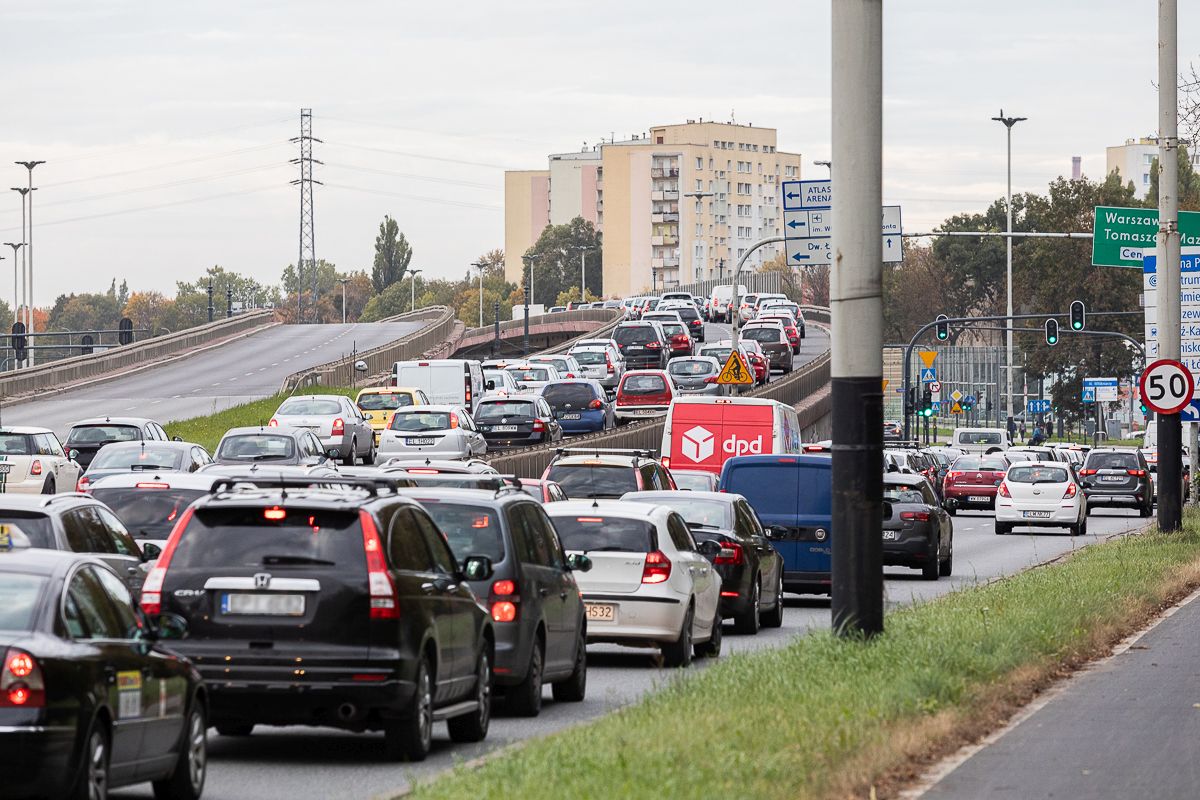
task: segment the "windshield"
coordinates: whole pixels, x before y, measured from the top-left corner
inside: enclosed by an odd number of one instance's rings
[[[6,510],[0,509],[0,524],[13,525],[28,537],[31,547],[46,549],[57,549],[50,518],[43,514],[13,510]]]
[[[340,412],[340,404],[334,400],[299,397],[293,397],[283,402],[277,411],[277,415],[333,415]]]
[[[1015,466],[1008,471],[1007,480],[1016,483],[1064,483],[1069,480],[1067,470],[1056,467],[1034,466]]]
[[[717,358],[718,362],[723,363],[727,361],[732,351],[731,347],[708,347],[702,349],[700,355],[711,357]]]
[[[220,444],[216,458],[221,459],[252,461],[285,460],[295,457],[295,445],[291,437],[287,436],[267,434],[247,434],[226,437]]]
[[[182,466],[184,451],[176,448],[158,448],[150,446],[115,444],[103,447],[88,467],[90,472],[99,469],[134,469],[151,470],[155,469],[178,470]]]
[[[11,631],[30,631],[37,606],[37,601],[47,580],[44,576],[10,572],[0,573],[0,630]]]
[[[778,343],[780,339],[778,330],[771,328],[748,328],[743,330],[743,337],[748,340],[753,341],[769,343]]]
[[[0,454],[7,455],[31,455],[34,451],[32,448],[32,437],[25,434],[7,433],[0,433]]]
[[[675,360],[670,363],[668,367],[668,372],[673,375],[694,376],[706,375],[716,373],[718,370],[717,366],[707,361],[689,360]]]
[[[652,326],[638,326],[634,327],[618,327],[614,333],[613,337],[620,345],[639,344],[643,344],[659,340],[657,331]]]
[[[571,498],[618,498],[627,492],[634,491],[638,488],[633,467],[578,464],[559,464],[551,467],[547,479],[559,483],[566,495]]]
[[[501,402],[485,402],[480,405],[475,416],[476,421],[482,422],[509,417],[532,417],[536,416],[535,404],[528,401],[503,401]]]
[[[487,556],[495,564],[503,560],[505,551],[503,537],[497,513],[489,508],[456,503],[441,502],[436,500],[420,499],[422,504],[439,528],[443,531],[456,558],[461,562],[468,556],[477,555]]]
[[[125,441],[136,441],[142,439],[141,430],[137,426],[115,425],[86,425],[72,428],[65,444],[76,446],[98,445],[110,442]]]
[[[411,395],[404,393],[373,393],[360,396],[357,403],[358,407],[364,411],[388,411],[414,405]]]
[[[177,519],[194,500],[209,494],[207,490],[172,488],[102,487],[98,486],[91,490],[92,496],[104,503],[113,511],[136,538],[167,539]]]
[[[593,400],[598,399],[595,391],[590,385],[577,383],[561,383],[548,385],[543,391],[542,396],[553,409],[557,410],[567,406],[574,408],[586,408]]]
[[[582,365],[602,365],[606,363],[605,352],[600,350],[592,351],[574,351],[571,355]]]
[[[898,503],[910,503],[923,504],[925,501],[921,492],[916,486],[884,485],[883,500]]]
[[[653,524],[645,520],[597,516],[556,516],[552,519],[564,549],[579,551],[613,551],[643,553],[651,552],[656,545]]]
[[[416,432],[443,430],[451,428],[451,413],[445,412],[417,411],[398,411],[393,417],[389,427],[393,431]]]
[[[359,572],[366,578],[366,560],[358,511],[307,509],[289,505],[285,508],[250,507],[246,508],[203,508],[195,512],[184,536],[180,537],[171,560],[171,567],[214,569],[225,568],[270,567],[272,571],[290,566],[339,566]],[[282,519],[266,519],[266,510],[284,515]]]

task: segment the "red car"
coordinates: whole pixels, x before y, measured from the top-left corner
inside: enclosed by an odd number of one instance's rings
[[[624,374],[616,392],[615,415],[619,423],[631,420],[665,416],[674,396],[672,381],[665,370],[631,370]]]
[[[943,493],[947,510],[952,516],[959,510],[981,509],[994,510],[997,489],[1004,477],[1011,462],[1001,454],[986,455],[965,455],[956,459],[945,476]]]
[[[770,372],[770,358],[762,351],[758,342],[752,340],[744,339],[739,343],[747,350],[755,376],[755,385],[762,385],[768,382]]]
[[[669,358],[693,355],[694,341],[682,324],[666,322],[661,325],[669,338],[668,342],[670,349]]]

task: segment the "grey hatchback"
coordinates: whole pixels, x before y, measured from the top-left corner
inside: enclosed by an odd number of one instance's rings
[[[1087,510],[1090,515],[1097,507],[1118,506],[1138,508],[1140,517],[1149,517],[1153,512],[1154,494],[1148,465],[1140,450],[1129,448],[1098,448],[1090,451],[1079,473],[1087,503]]]

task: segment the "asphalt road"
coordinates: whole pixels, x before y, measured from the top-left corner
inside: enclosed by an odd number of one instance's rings
[[[70,425],[79,419],[96,416],[146,416],[163,423],[207,414],[277,393],[286,375],[330,361],[352,352],[369,349],[403,337],[420,328],[425,323],[417,322],[277,326],[164,365],[59,395],[3,409],[3,423],[10,425],[39,425],[54,429],[62,439]]]

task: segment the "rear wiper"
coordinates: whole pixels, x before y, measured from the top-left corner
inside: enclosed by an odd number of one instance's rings
[[[161,465],[149,464],[132,464],[129,468],[133,471],[162,470],[173,470],[175,466],[163,464]]]
[[[265,555],[262,559],[262,565],[313,565],[334,566],[337,562],[313,557],[292,555]]]

